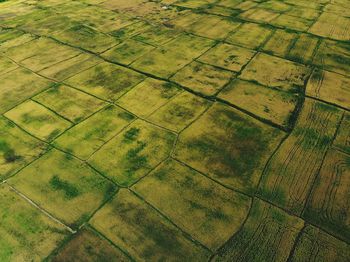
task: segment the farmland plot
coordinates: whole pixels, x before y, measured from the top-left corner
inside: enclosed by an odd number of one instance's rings
[[[310,262],[348,262],[350,237],[349,179],[350,161],[350,51],[349,35],[350,5],[347,0],[47,0],[0,0],[0,262],[45,261],[147,261]]]
[[[128,190],[122,188],[117,195],[94,216],[91,222],[92,226],[105,235],[114,243],[126,250],[131,256],[141,261],[167,259],[171,261],[181,260],[192,261],[207,259],[209,254],[206,250],[187,239],[178,229],[148,205]]]
[[[227,106],[218,103],[213,106],[194,123],[182,132],[177,143],[174,156],[185,163],[219,181],[225,185],[230,187],[249,192],[254,189],[259,179],[264,163],[283,135],[280,131],[263,124]]]
[[[115,191],[115,186],[107,180],[99,175],[93,170],[80,161],[56,150],[52,150],[24,169],[16,176],[7,181],[7,182],[19,191],[27,196],[33,201],[53,215],[63,221],[71,227],[78,228],[92,213],[96,209]]]
[[[306,99],[295,127],[288,138],[284,142],[268,163],[263,175],[259,190],[262,197],[286,209],[295,214],[300,214],[304,207],[309,192],[314,182],[315,177],[322,163],[325,153],[331,144],[335,134],[337,125],[339,125],[341,117],[341,111],[333,107],[308,99]]]
[[[0,229],[1,236],[0,241],[0,259],[3,261],[40,261],[50,254],[63,239],[68,236],[69,232],[64,226],[52,220],[14,192],[9,186],[2,184],[0,187],[0,194],[1,198],[0,209],[1,220]]]
[[[304,213],[304,216],[310,220],[343,239],[349,241],[350,237],[350,225],[348,216],[350,207],[349,200],[350,190],[349,192],[350,176],[350,156],[335,150],[330,150],[327,154],[319,175],[315,182],[315,186],[311,192],[311,196]]]
[[[346,262],[350,256],[349,251],[349,245],[339,240],[312,226],[307,226],[304,231],[299,240],[298,240],[290,261],[296,262],[303,261],[319,261],[323,262],[332,261]]]
[[[248,218],[240,231],[225,244],[215,257],[214,261],[283,261],[287,261],[289,252],[292,250],[294,242],[303,226],[303,222],[301,219],[289,215],[283,211],[265,202],[258,200],[254,200],[253,206]]]

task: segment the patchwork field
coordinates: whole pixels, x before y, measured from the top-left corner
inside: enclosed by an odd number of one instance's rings
[[[310,262],[350,262],[350,1],[344,0],[0,0],[0,262],[53,261],[145,261]]]

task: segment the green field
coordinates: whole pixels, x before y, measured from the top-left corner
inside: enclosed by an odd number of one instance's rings
[[[292,262],[350,262],[350,0],[0,0],[0,262],[52,261],[57,262],[163,261]]]

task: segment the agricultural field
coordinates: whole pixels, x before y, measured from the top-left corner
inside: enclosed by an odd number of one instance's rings
[[[0,262],[52,261],[57,262],[147,261],[286,262],[350,262],[350,0],[0,0]]]

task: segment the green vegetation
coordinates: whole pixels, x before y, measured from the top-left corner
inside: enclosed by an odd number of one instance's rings
[[[350,6],[349,0],[74,0],[0,0],[0,262],[25,261],[220,261],[248,262],[349,261],[350,225],[349,187],[350,151]]]

